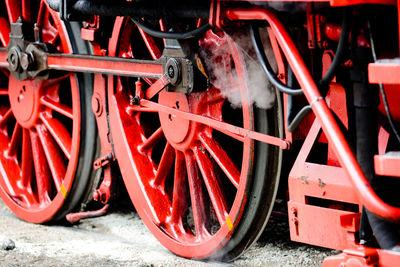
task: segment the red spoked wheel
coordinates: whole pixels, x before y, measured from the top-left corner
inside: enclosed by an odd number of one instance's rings
[[[1,170],[0,183],[0,195],[2,199],[15,214],[24,220],[36,223],[41,223],[60,219],[78,205],[87,192],[92,174],[92,165],[96,151],[96,128],[94,118],[90,111],[91,86],[91,77],[67,73],[51,75],[47,80],[40,79],[19,81],[5,69],[0,69],[0,166]],[[6,0],[0,6],[0,45],[5,47],[9,44],[10,24],[21,17],[32,26],[35,22],[40,30],[41,39],[49,48],[62,53],[89,53],[88,45],[75,38],[81,28],[76,24],[64,24],[55,12],[49,8],[46,1],[16,1]]]
[[[209,126],[182,118],[177,115],[142,108],[130,105],[129,99],[133,97],[135,90],[135,80],[119,77],[110,77],[109,86],[110,121],[116,155],[129,194],[137,211],[146,225],[161,243],[175,254],[190,258],[217,258],[227,260],[235,258],[255,241],[265,226],[274,201],[280,172],[281,152],[278,148],[256,142],[248,138],[213,129]],[[241,51],[227,34],[222,32],[218,35],[209,30],[200,41],[205,54],[212,49],[219,49],[223,52],[218,59],[219,70],[232,85],[232,93],[241,99],[234,109],[218,88],[212,86],[188,95],[180,93],[163,91],[150,100],[161,105],[226,122],[233,125],[279,136],[281,134],[280,123],[279,100],[273,109],[267,110],[254,109],[248,102],[246,84],[247,76],[244,56]],[[161,56],[163,42],[144,33],[128,20],[119,17],[115,23],[113,34],[110,44],[111,55],[144,59],[155,59]],[[154,83],[153,79],[144,79],[147,85]]]

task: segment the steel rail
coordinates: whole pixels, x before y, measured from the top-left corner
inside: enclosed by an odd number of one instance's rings
[[[305,95],[321,125],[324,132],[332,145],[341,165],[347,173],[362,204],[370,211],[380,217],[396,222],[400,222],[400,208],[394,207],[389,205],[379,198],[364,175],[357,161],[326,102],[323,98],[318,89],[299,52],[285,28],[276,15],[267,10],[259,8],[238,8],[236,9],[230,9],[226,10],[224,15],[230,20],[262,20],[268,22],[278,42]]]
[[[200,115],[187,112],[165,106],[145,99],[140,99],[140,106],[153,110],[157,110],[159,112],[169,113],[181,118],[182,118],[198,123],[204,124],[222,132],[227,132],[239,135],[239,136],[246,137],[266,143],[273,145],[278,146],[282,149],[289,149],[290,145],[290,142],[284,139],[264,134],[246,129],[224,122]]]

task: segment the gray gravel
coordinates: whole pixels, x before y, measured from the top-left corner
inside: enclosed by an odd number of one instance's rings
[[[3,236],[3,239],[0,235],[0,250],[4,250],[6,251],[13,250],[15,247],[15,242],[12,240],[8,238],[4,238]]]
[[[175,256],[163,247],[148,231],[135,212],[117,212],[98,218],[84,220],[81,224],[72,227],[35,225],[21,221],[12,214],[0,200],[0,243],[15,249],[0,249],[0,266],[190,266],[194,267],[199,266],[320,266],[325,257],[339,252],[296,243],[289,241],[288,226],[285,222],[270,224],[257,243],[239,258],[230,263],[193,261]]]

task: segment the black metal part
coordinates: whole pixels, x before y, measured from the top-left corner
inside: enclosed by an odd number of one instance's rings
[[[47,68],[45,53],[47,52],[47,48],[45,44],[35,42],[35,38],[38,38],[34,29],[38,27],[30,23],[25,22],[21,16],[15,23],[11,23],[10,41],[8,47],[7,46],[8,52],[7,60],[9,64],[9,69],[13,76],[19,80],[23,80],[29,78],[41,78],[43,79],[48,77],[48,73],[44,72]]]
[[[294,89],[289,87],[284,84],[277,78],[272,69],[265,54],[260,36],[258,31],[258,27],[254,25],[250,25],[250,31],[252,40],[257,56],[260,61],[263,68],[268,78],[273,85],[279,90],[284,93],[291,95],[303,95],[302,89]],[[343,13],[342,29],[338,45],[335,54],[335,56],[329,68],[325,74],[318,83],[320,88],[325,87],[331,82],[336,72],[343,57],[345,49],[344,50],[350,31],[351,8],[344,8]]]
[[[56,11],[62,12],[66,15],[63,16],[68,19],[68,13],[75,15],[89,15],[116,16],[137,17],[135,18],[145,17],[160,18],[164,17],[179,18],[209,18],[209,6],[207,2],[201,6],[198,2],[192,3],[179,2],[178,5],[169,5],[167,1],[160,2],[148,1],[137,3],[139,2],[113,1],[115,2],[105,1],[81,0],[75,1],[72,4],[70,0],[47,0],[51,8]],[[65,9],[64,11],[60,11],[60,9]]]
[[[303,119],[310,113],[312,112],[311,106],[309,105],[303,106],[301,110],[299,112],[298,110],[295,106],[296,101],[295,100],[296,96],[290,95],[288,95],[287,100],[287,116],[286,120],[287,130],[290,132],[294,132]],[[293,72],[290,66],[288,66],[287,84],[289,88],[293,88],[295,84],[296,80],[294,76]]]
[[[299,111],[287,127],[287,130],[290,132],[294,132],[294,131],[305,117],[310,113],[312,112],[312,110],[311,105],[306,105]]]
[[[192,30],[185,32],[164,32],[153,29],[152,27],[145,22],[138,19],[132,18],[131,19],[132,21],[145,32],[153,36],[158,38],[173,39],[188,39],[193,38],[202,34],[213,27],[208,23],[205,24],[193,30]]]
[[[186,47],[178,41],[173,39],[165,39],[165,48],[163,52],[162,60],[166,62],[163,66],[163,72],[166,73],[170,83],[170,85],[166,87],[166,90],[170,92],[189,93],[193,91],[194,85],[194,67],[192,62],[189,58],[190,56],[190,52],[187,47]]]
[[[260,36],[258,29],[258,26],[252,25],[250,25],[250,31],[252,40],[255,50],[255,51],[263,69],[269,80],[272,84],[274,86],[280,91],[287,94],[292,95],[302,95],[303,93],[302,89],[296,89],[290,88],[286,85],[281,82],[276,76],[265,54],[263,45]]]
[[[12,72],[18,72],[20,69],[20,65],[21,51],[19,47],[17,46],[13,46],[9,51],[7,58],[7,60],[9,64],[9,70]]]
[[[140,103],[140,97],[138,96],[130,96],[130,105],[134,105],[138,106]]]
[[[345,49],[345,44],[347,44],[351,26],[350,19],[351,21],[351,11],[352,9],[345,7],[343,10],[343,14],[340,38],[335,52],[335,56],[329,68],[325,74],[317,84],[321,87],[327,86],[331,82],[334,77],[340,63],[343,57]]]
[[[367,67],[372,60],[371,52],[369,48],[357,47],[353,44],[353,67],[351,71],[351,77],[353,81],[353,88],[355,115],[356,131],[356,156],[362,170],[368,180],[378,195],[382,195],[384,188],[380,190],[377,184],[378,181],[374,169],[374,156],[378,151],[378,137],[377,108],[379,99],[377,86],[368,84]],[[362,230],[360,238],[363,238],[362,242],[368,241],[369,237],[365,235],[367,231],[365,224],[368,220],[373,231],[375,237],[379,245],[383,249],[399,249],[400,240],[400,236],[397,231],[398,226],[390,222],[384,220],[378,217],[366,209],[363,209],[363,220],[360,226]]]
[[[178,85],[180,83],[182,74],[181,73],[181,65],[178,59],[174,58],[170,58],[167,62],[165,68],[165,72],[167,73],[169,80],[170,84],[174,86]]]

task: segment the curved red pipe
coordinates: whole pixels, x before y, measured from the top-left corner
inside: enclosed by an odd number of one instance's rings
[[[299,52],[286,30],[284,26],[274,14],[270,11],[258,8],[236,9],[229,9],[225,11],[226,17],[231,20],[263,20],[268,22],[300,85],[303,90],[305,95],[321,125],[324,132],[332,145],[341,165],[347,173],[362,204],[370,211],[380,217],[396,222],[400,222],[400,208],[390,206],[379,198],[373,189],[363,173],[344,136],[336,122],[329,108],[320,93]]]

